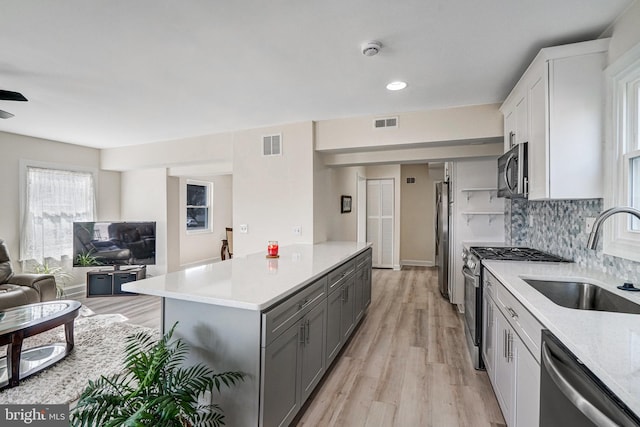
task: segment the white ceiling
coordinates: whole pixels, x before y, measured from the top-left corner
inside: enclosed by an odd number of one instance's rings
[[[29,99],[29,103],[0,101],[0,109],[14,113],[16,117],[0,121],[0,130],[101,148],[123,146],[283,123],[501,102],[540,48],[598,37],[633,0],[320,0],[225,1],[215,0],[0,0],[0,89],[19,91]],[[360,53],[360,44],[373,38],[385,45],[379,55],[367,58]],[[387,92],[384,84],[397,79],[408,81],[410,87],[400,92]]]

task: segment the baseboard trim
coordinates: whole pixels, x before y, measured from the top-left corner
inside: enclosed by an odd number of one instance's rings
[[[402,260],[401,263],[402,266],[415,266],[428,267],[432,267],[436,265],[433,261],[415,260]]]
[[[64,287],[64,294],[63,299],[73,299],[76,297],[82,297],[86,295],[86,284],[84,283]]]

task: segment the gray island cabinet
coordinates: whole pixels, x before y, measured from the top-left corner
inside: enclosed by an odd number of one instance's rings
[[[254,254],[135,282],[125,285],[127,291],[163,297],[162,324],[165,331],[178,321],[175,335],[189,344],[191,349],[188,363],[204,363],[218,372],[236,370],[244,372],[247,376],[243,382],[212,397],[212,401],[221,405],[225,413],[227,426],[286,426],[292,421],[360,322],[371,300],[371,249],[368,243],[342,242],[326,242],[313,245],[294,245],[281,247],[279,259],[266,259],[264,254]],[[209,395],[202,399],[209,402]]]

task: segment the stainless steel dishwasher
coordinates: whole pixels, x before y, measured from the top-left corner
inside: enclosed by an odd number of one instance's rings
[[[545,329],[542,334],[540,393],[540,426],[549,427],[561,426],[565,427],[612,426],[640,426],[640,419],[587,368],[552,334]]]

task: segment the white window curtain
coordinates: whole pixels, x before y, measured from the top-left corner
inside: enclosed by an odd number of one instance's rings
[[[60,261],[63,256],[72,256],[73,250],[73,233],[72,226],[74,221],[93,221],[95,216],[95,202],[94,181],[92,173],[85,172],[43,168],[27,166],[26,175],[26,198],[21,237],[21,261],[35,260],[42,264],[45,258],[53,258]]]

